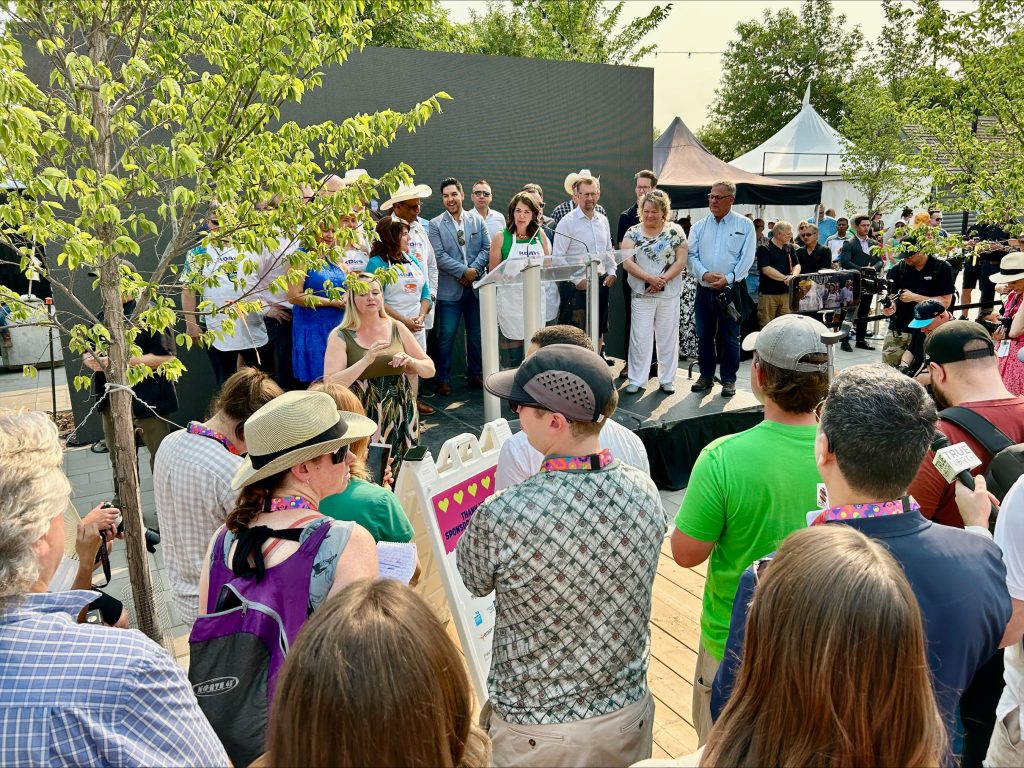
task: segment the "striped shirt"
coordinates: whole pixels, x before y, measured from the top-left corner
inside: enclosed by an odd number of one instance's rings
[[[6,767],[51,765],[176,766],[228,766],[227,755],[197,704],[184,671],[160,647],[137,631],[78,624],[73,617],[96,596],[93,592],[79,590],[60,593],[24,595],[0,612],[0,753],[0,763]]]

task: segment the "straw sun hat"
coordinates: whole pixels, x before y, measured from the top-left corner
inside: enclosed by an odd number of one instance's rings
[[[304,462],[333,452],[342,447],[371,436],[377,431],[377,424],[367,417],[348,412],[339,412],[333,398],[322,392],[291,391],[278,396],[259,409],[245,422],[244,431],[248,454],[232,479],[232,488],[236,490]]]
[[[432,193],[432,189],[423,183],[418,185],[404,185],[398,188],[391,196],[391,197],[380,205],[381,210],[389,210],[396,203],[403,202],[414,199],[419,199],[429,197]]]

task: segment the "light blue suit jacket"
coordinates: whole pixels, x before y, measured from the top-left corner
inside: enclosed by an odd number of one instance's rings
[[[453,221],[446,211],[430,221],[428,237],[436,257],[439,274],[437,293],[437,300],[452,301],[460,300],[466,287],[457,282],[468,268],[476,269],[482,275],[488,270],[490,239],[485,221],[474,211],[463,211],[462,218],[463,230],[466,243],[466,256],[459,244],[457,231]]]

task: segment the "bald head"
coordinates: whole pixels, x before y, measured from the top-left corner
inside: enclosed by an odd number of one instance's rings
[[[331,174],[324,179],[320,189],[320,195],[326,195],[333,194],[338,192],[346,185],[343,179],[335,174]]]

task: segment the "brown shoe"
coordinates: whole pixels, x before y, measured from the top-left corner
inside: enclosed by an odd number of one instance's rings
[[[451,388],[449,382],[438,382],[435,387],[436,394],[443,396],[449,396],[451,393]]]
[[[417,405],[418,413],[422,415],[431,415],[436,412],[435,408],[421,401],[417,401]]]

